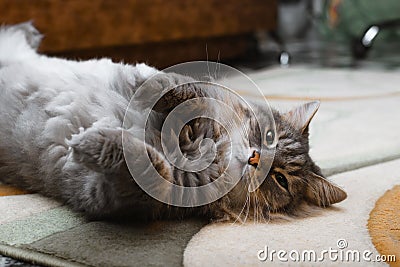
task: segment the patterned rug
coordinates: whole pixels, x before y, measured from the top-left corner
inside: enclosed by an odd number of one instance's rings
[[[348,194],[348,199],[332,208],[326,210],[320,215],[301,220],[282,223],[270,222],[266,224],[229,225],[225,224],[209,225],[205,227],[191,239],[185,251],[184,258],[184,266],[203,266],[206,258],[209,266],[241,266],[290,265],[299,264],[303,266],[316,265],[340,266],[344,265],[375,266],[383,265],[379,260],[380,252],[384,255],[394,255],[393,250],[377,250],[372,242],[368,232],[367,225],[370,211],[374,208],[375,202],[389,189],[399,182],[400,160],[397,160],[331,176],[330,179],[344,188]],[[315,259],[311,254],[310,258],[301,258],[305,251],[315,251]],[[279,259],[276,253],[281,250],[287,253]],[[363,259],[363,254],[367,252],[368,258]],[[353,252],[357,253],[356,258],[352,258]],[[333,251],[333,255],[328,254],[329,250]],[[260,250],[264,251],[260,256]],[[328,251],[324,255],[324,250]],[[336,252],[338,257],[334,257]]]
[[[90,222],[56,202],[34,194],[29,194],[0,185],[0,254],[40,265],[61,266],[180,266],[226,265],[233,266],[264,265],[268,262],[258,260],[258,252],[267,246],[271,249],[300,250],[339,248],[337,242],[343,239],[351,250],[370,250],[373,256],[390,252],[380,248],[371,230],[372,242],[367,227],[368,217],[376,202],[385,192],[400,183],[399,174],[400,168],[400,142],[398,135],[400,131],[400,108],[399,71],[384,72],[359,70],[313,69],[296,67],[285,69],[277,68],[254,72],[248,74],[261,89],[271,105],[285,110],[301,102],[313,99],[321,99],[321,106],[311,126],[311,154],[327,175],[348,192],[349,199],[318,216],[283,224],[274,223],[237,225],[221,224],[205,226],[206,222],[194,220],[157,222],[145,225],[128,223]],[[239,81],[229,77],[230,84],[247,98],[255,98],[256,93],[241,87]],[[373,211],[370,222],[375,218],[385,221],[384,217]],[[326,260],[323,264],[340,265],[344,263]],[[347,263],[366,265],[363,261]],[[380,262],[368,262],[373,265],[380,265]]]

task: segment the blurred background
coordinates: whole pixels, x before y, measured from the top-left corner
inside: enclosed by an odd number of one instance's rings
[[[400,0],[248,0],[244,1],[230,0],[199,0],[125,0],[121,1],[101,0],[84,1],[74,0],[63,1],[53,0],[0,0],[0,20],[2,24],[12,24],[32,20],[37,28],[45,35],[40,49],[42,53],[76,59],[85,59],[95,57],[110,57],[117,61],[122,61],[131,63],[142,62],[161,68],[181,62],[196,60],[209,60],[222,62],[244,69],[254,69],[277,65],[300,64],[308,64],[331,67],[374,67],[395,68],[400,65]]]

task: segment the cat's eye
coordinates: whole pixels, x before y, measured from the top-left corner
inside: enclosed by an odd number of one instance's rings
[[[288,189],[288,182],[286,178],[283,174],[279,173],[277,173],[276,175],[275,173],[275,178],[279,185],[286,189],[287,191]]]
[[[275,137],[273,131],[269,130],[265,132],[267,133],[266,134],[265,139],[268,145],[269,145],[273,144]]]

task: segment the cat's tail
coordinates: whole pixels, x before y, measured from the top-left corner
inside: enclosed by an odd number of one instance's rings
[[[17,62],[33,58],[38,57],[38,55],[36,51],[40,44],[43,35],[33,26],[31,21],[18,24],[0,27],[0,67],[6,66],[11,64]]]

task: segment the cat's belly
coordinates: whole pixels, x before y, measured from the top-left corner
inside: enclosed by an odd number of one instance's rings
[[[82,83],[77,79],[64,80],[65,76],[50,76],[55,74],[42,69],[35,69],[29,64],[23,65],[17,64],[0,70],[0,165],[0,176],[3,172],[17,177],[21,174],[21,167],[24,167],[23,176],[37,177],[41,169],[54,169],[56,164],[61,164],[67,160],[68,150],[67,140],[74,134],[78,134],[83,130],[95,125],[113,128],[121,126],[127,100],[117,93],[106,87],[109,85],[97,82],[90,86],[86,82]]]

